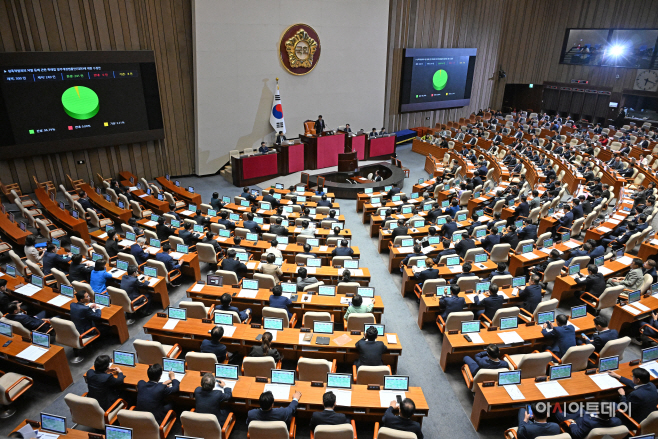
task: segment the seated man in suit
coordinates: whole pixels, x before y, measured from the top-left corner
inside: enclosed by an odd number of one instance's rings
[[[273,233],[277,235],[278,236],[289,236],[290,232],[289,232],[288,228],[282,225],[283,219],[284,218],[278,217],[277,217],[275,221],[276,224],[271,225],[270,228],[269,233]]]
[[[560,426],[556,423],[547,421],[549,414],[549,405],[545,403],[538,404],[534,402],[531,407],[532,415],[523,408],[519,409],[518,420],[517,439],[535,439],[538,437],[559,435],[561,433]]]
[[[137,394],[135,410],[140,411],[149,412],[153,414],[158,425],[160,425],[169,411],[173,409],[173,403],[166,401],[169,396],[178,392],[180,383],[175,377],[174,371],[170,371],[168,374],[169,379],[161,383],[159,382],[163,372],[161,363],[156,363],[149,366],[147,371],[148,381],[140,380],[137,385]]]
[[[511,224],[504,229],[503,234],[500,239],[500,243],[506,243],[510,244],[510,250],[515,251],[517,246],[519,242],[519,237],[517,233],[517,229],[515,225]]]
[[[280,205],[280,201],[278,200],[274,197],[275,191],[274,189],[270,189],[268,193],[264,195],[263,194],[262,201],[264,202],[268,202],[274,208],[278,207]]]
[[[554,414],[556,419],[560,424],[566,420],[573,420],[574,422],[569,425],[567,432],[571,435],[572,439],[585,439],[594,428],[609,428],[622,425],[621,420],[616,417],[612,417],[608,410],[600,410],[595,414],[591,414],[585,411],[581,417],[579,413],[570,413],[558,411]],[[610,405],[611,401],[600,401],[598,402]]]
[[[619,337],[618,331],[615,329],[610,329],[608,326],[608,319],[600,315],[594,318],[594,322],[596,330],[591,339],[584,333],[581,336],[585,343],[594,345],[595,350],[598,354],[608,341],[615,340]]]
[[[298,403],[298,402],[302,395],[300,391],[295,391],[293,395],[293,399],[287,407],[276,408],[272,408],[274,403],[274,397],[271,391],[265,391],[260,395],[259,400],[260,408],[248,410],[247,425],[252,421],[283,421],[289,425],[291,420],[295,413]]]
[[[456,254],[456,252],[454,248],[450,248],[450,240],[443,237],[442,241],[442,245],[444,250],[440,251],[436,258],[435,257],[434,262],[438,264],[443,256],[457,255]]]
[[[227,257],[223,260],[220,266],[221,270],[230,271],[234,272],[236,275],[239,282],[242,279],[247,271],[247,266],[236,258],[236,251],[233,249],[229,249],[227,253]]]
[[[326,207],[333,208],[333,203],[329,200],[327,195],[325,194],[324,193],[321,197],[321,199],[317,202],[317,206],[320,207]]]
[[[229,213],[225,211],[223,211],[219,213],[220,218],[217,221],[217,223],[225,226],[225,228],[231,230],[235,228],[235,223],[227,218],[229,218]]]
[[[556,327],[549,322],[543,324],[542,335],[546,337],[551,337],[554,341],[554,345],[548,349],[561,359],[570,347],[576,346],[575,332],[575,328],[568,324],[568,319],[566,315],[560,314],[555,318]]]
[[[472,269],[472,261],[466,261],[462,266],[462,272],[454,276],[449,282],[452,285],[456,285],[459,279],[463,277],[470,277],[474,276],[470,273]]]
[[[145,263],[149,259],[149,254],[144,250],[149,247],[146,244],[146,239],[143,237],[139,237],[135,243],[130,248],[130,253],[135,259],[138,265]]]
[[[588,276],[584,277],[579,273],[575,280],[576,284],[580,286],[584,286],[584,291],[589,293],[598,298],[602,294],[606,287],[606,282],[603,274],[598,272],[598,267],[594,264],[587,264]],[[581,293],[580,291],[575,294],[580,297]]]
[[[220,311],[230,311],[238,313],[241,323],[247,320],[251,314],[251,308],[247,308],[243,311],[239,310],[240,309],[234,306],[231,306],[232,298],[229,293],[225,293],[221,296],[220,301],[221,303],[215,307],[215,310]]]
[[[523,223],[524,221],[524,226],[518,229],[517,230],[519,241],[530,239],[537,240],[537,226],[533,224],[529,218],[524,218]]]
[[[406,227],[404,219],[398,219],[397,223],[397,227],[393,230],[391,236],[391,240],[394,241],[397,236],[403,236],[408,235],[408,227]]]
[[[224,203],[222,201],[219,197],[219,193],[215,191],[212,195],[210,202],[212,209],[218,212],[224,207]]]
[[[78,302],[70,302],[70,313],[71,319],[79,333],[82,334],[94,327],[96,327],[95,320],[99,320],[101,317],[101,307],[95,303],[91,303],[91,299],[89,293],[85,291],[76,291],[75,295]]]
[[[409,398],[405,398],[399,407],[394,399],[390,404],[383,417],[381,426],[397,430],[411,432],[416,434],[417,439],[423,439],[424,437],[419,423],[411,419],[415,412],[415,403]],[[395,409],[399,409],[399,416],[394,415]]]
[[[226,385],[224,381],[218,379],[217,384],[221,390],[215,390],[215,376],[211,373],[205,373],[201,379],[201,385],[195,389],[194,394],[195,405],[197,413],[214,415],[217,419],[220,426],[224,424],[228,415],[228,411],[220,408],[223,402],[230,400],[232,393],[231,387]]]
[[[632,370],[633,380],[621,376],[614,372],[609,372],[609,375],[617,379],[623,384],[633,390],[627,395],[625,388],[618,388],[621,403],[626,403],[630,406],[627,412],[635,422],[640,423],[648,417],[651,412],[655,410],[656,405],[658,402],[658,393],[655,385],[651,381],[651,373],[647,370],[639,367]],[[628,423],[627,427],[632,428],[632,424]]]
[[[120,396],[124,383],[124,376],[120,368],[117,366],[110,367],[111,361],[109,355],[99,355],[94,362],[94,367],[88,370],[86,374],[86,381],[88,389],[87,397],[96,399],[103,411],[107,411]],[[117,376],[113,376],[116,372]]]
[[[490,254],[495,245],[501,243],[501,237],[498,233],[498,228],[491,224],[488,228],[488,234],[481,242],[482,248]]]
[[[313,432],[318,425],[332,425],[349,424],[350,421],[344,414],[335,412],[336,400],[335,394],[329,390],[323,394],[323,404],[324,410],[320,412],[313,412],[310,424],[310,430]]]
[[[38,314],[34,316],[27,315],[21,307],[21,303],[17,301],[12,301],[7,307],[7,311],[6,318],[20,323],[29,331],[37,330],[37,331],[45,333],[51,328],[50,324],[50,320],[46,318],[46,312],[42,311]]]
[[[278,308],[286,310],[288,315],[289,319],[292,318],[292,313],[289,309],[290,305],[292,305],[292,301],[288,298],[282,295],[282,287],[279,285],[275,285],[272,289],[272,294],[269,298],[268,306],[271,307]]]
[[[506,263],[504,262],[498,262],[496,270],[492,271],[488,277],[482,280],[488,282],[489,282],[496,276],[507,276],[512,274],[506,269],[508,268]]]
[[[518,294],[519,299],[523,300],[522,308],[526,310],[528,313],[533,314],[535,311],[538,305],[542,300],[542,289],[539,284],[541,279],[539,275],[535,274],[531,274],[528,285],[521,291]]]
[[[129,264],[127,272],[121,279],[120,288],[127,293],[131,301],[133,301],[140,297],[140,289],[148,286],[150,282],[140,282],[138,278],[139,275],[137,266]],[[143,315],[149,315],[152,313],[150,309],[152,305],[151,294],[152,293],[147,292],[143,293],[145,298],[135,303],[135,305],[140,305],[146,299],[149,303],[141,308],[140,311]]]
[[[181,264],[176,262],[170,254],[172,250],[169,242],[165,242],[167,243],[162,244],[162,252],[156,253],[155,258],[158,261],[163,262],[168,273],[174,270],[180,270]],[[177,286],[181,284],[173,284],[172,282],[172,286]]]
[[[158,223],[156,227],[156,232],[158,239],[163,241],[169,239],[170,235],[175,235],[174,229],[170,227],[165,224],[165,218],[163,217],[158,218]],[[108,235],[109,237],[109,232]]]
[[[484,293],[486,297],[480,301],[479,295],[476,295],[473,300],[473,301],[476,306],[480,305],[484,307],[484,309],[476,311],[476,318],[479,318],[483,314],[492,321],[498,309],[502,308],[505,299],[498,294],[499,287],[495,284],[490,284],[489,291]]]
[[[317,278],[313,277],[314,276],[308,277],[307,274],[307,269],[304,267],[300,267],[298,271],[298,276],[296,280],[297,287],[298,291],[302,291],[307,286],[312,285],[318,282]]]
[[[652,283],[656,283],[658,280],[658,274],[656,270],[656,261],[652,259],[649,259],[643,263],[643,274],[648,274],[652,276]]]
[[[348,242],[346,239],[342,239],[340,243],[340,247],[337,247],[332,250],[331,256],[332,258],[336,256],[353,256],[354,252],[352,248],[348,246]]]
[[[475,241],[471,238],[471,234],[467,229],[462,235],[462,239],[455,245],[455,249],[458,255],[463,259],[469,249],[476,248]]]
[[[263,154],[269,152],[270,150],[267,146],[265,142],[261,142],[259,149],[258,147],[258,152]]]
[[[435,264],[432,258],[428,257],[425,262],[427,268],[421,271],[414,272],[414,278],[418,280],[421,287],[423,286],[424,281],[434,279],[438,279],[439,275],[439,269],[435,268]]]
[[[454,233],[458,230],[459,226],[456,222],[453,221],[452,217],[448,216],[446,219],[446,223],[442,226],[440,232],[443,238],[450,239],[451,239]]]
[[[444,322],[447,320],[448,316],[451,312],[460,312],[464,310],[465,304],[465,297],[459,297],[460,287],[456,285],[451,285],[450,288],[451,295],[449,296],[444,295],[439,301],[440,309],[443,309],[441,316]]]
[[[376,327],[370,326],[365,332],[364,337],[356,342],[355,347],[360,357],[355,362],[356,367],[363,366],[378,366],[383,365],[382,357],[388,350],[385,344],[381,341],[377,340],[378,333]]]
[[[570,257],[565,262],[565,268],[563,269],[567,270],[567,268],[571,263],[574,258],[579,257],[586,256],[590,256],[590,253],[592,249],[592,245],[590,243],[586,242],[583,246],[582,250],[578,249],[574,250],[571,251],[569,255]]]
[[[509,365],[506,361],[500,359],[500,352],[499,347],[495,344],[489,344],[485,350],[476,354],[474,359],[469,356],[464,356],[463,361],[468,367],[472,376],[474,377],[480,369],[499,369],[501,368],[508,369]]]
[[[71,256],[71,262],[69,270],[69,274],[68,278],[70,282],[76,281],[83,282],[89,282],[91,272],[93,268],[86,265],[81,262],[83,258],[81,254]]]
[[[43,254],[42,263],[42,270],[45,276],[50,274],[52,268],[57,268],[64,271],[68,271],[67,262],[64,256],[57,254],[57,248],[54,244],[51,243],[47,244],[45,253]],[[68,257],[72,254],[67,253]]]
[[[276,137],[275,142],[276,145],[281,145],[282,143],[283,142],[287,140],[286,136],[284,135],[283,131],[279,131]]]
[[[200,235],[191,231],[192,227],[192,224],[186,221],[183,225],[183,230],[179,230],[179,236],[183,241],[185,245],[189,246],[193,246],[196,241],[200,239]]]
[[[248,219],[243,222],[243,228],[248,229],[251,233],[255,233],[259,234],[263,232],[259,224],[254,221],[254,214],[250,212],[251,213],[247,213],[247,218]]]
[[[240,197],[245,199],[251,203],[255,203],[256,202],[256,198],[250,192],[249,187],[245,187],[244,186],[243,191],[240,195]]]
[[[449,215],[450,217],[454,219],[457,212],[460,210],[459,201],[456,197],[451,202],[451,203],[450,207],[446,208],[444,212],[445,215]]]
[[[200,348],[200,352],[205,353],[210,353],[215,354],[218,363],[222,363],[226,359],[227,353],[227,347],[220,342],[224,334],[224,328],[221,326],[215,326],[211,331],[211,339],[204,339],[201,344]]]
[[[107,232],[107,240],[105,244],[105,248],[108,255],[111,258],[115,257],[121,251],[118,245],[116,238],[116,229],[112,229]]]
[[[409,262],[410,258],[424,256],[424,253],[422,253],[422,248],[420,244],[416,243],[413,247],[413,252],[406,255],[405,258],[401,261],[400,265],[400,269],[403,270],[403,267],[407,266]]]

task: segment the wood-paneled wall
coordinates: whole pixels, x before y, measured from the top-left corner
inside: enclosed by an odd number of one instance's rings
[[[489,79],[498,68],[498,51],[503,15],[502,0],[495,1],[475,0],[390,0],[388,56],[384,124],[389,131],[419,126],[433,126],[437,122],[445,122],[467,116],[472,112],[488,106],[495,81]],[[474,75],[470,106],[461,108],[409,113],[399,113],[399,94],[403,53],[403,48],[471,48],[476,47],[478,51]]]
[[[89,181],[98,173],[105,177],[116,176],[121,170],[128,170],[141,177],[151,178],[169,173],[174,176],[194,173],[194,147],[192,51],[192,20],[190,0],[1,0],[0,5],[0,52],[33,51],[130,50],[154,50],[165,131],[165,140],[144,142],[10,160],[0,160],[0,179],[4,182],[19,182],[24,193],[34,189],[33,176],[41,181],[50,180],[57,184],[65,183],[67,173],[74,179],[82,178]],[[78,165],[80,159],[85,163]]]
[[[504,19],[499,51],[499,63],[507,74],[507,78],[497,81],[492,100],[492,107],[501,106],[505,83],[515,84],[543,83],[545,81],[567,83],[572,79],[584,79],[590,81],[590,85],[612,87],[614,93],[618,93],[625,89],[632,89],[637,69],[593,66],[565,65],[559,63],[566,28],[658,28],[658,0],[558,0],[547,2],[531,0],[508,0],[499,6],[504,10]]]

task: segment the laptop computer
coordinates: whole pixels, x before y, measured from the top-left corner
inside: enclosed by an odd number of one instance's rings
[[[119,365],[123,366],[134,367],[136,363],[136,354],[132,352],[128,352],[115,350],[113,352],[113,363]]]

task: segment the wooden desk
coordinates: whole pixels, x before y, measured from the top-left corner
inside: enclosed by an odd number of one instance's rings
[[[624,201],[623,200],[615,206],[616,210],[610,217],[609,220],[601,224],[597,227],[591,227],[586,231],[585,238],[585,242],[590,239],[593,239],[598,242],[604,237],[611,233],[621,222],[623,222],[628,215],[628,212],[624,211],[623,208],[632,208],[632,202]],[[614,219],[612,215],[616,215],[619,217],[623,217],[623,219],[619,220]],[[617,221],[619,222],[610,222],[610,220]]]
[[[11,241],[20,246],[24,246],[26,237],[33,234],[28,230],[25,231],[21,230],[18,224],[20,212],[14,212],[14,222],[9,220],[8,214],[2,214],[0,211],[0,229]]]
[[[138,189],[133,189],[130,193],[131,197],[136,201],[144,205],[146,209],[150,210],[157,214],[162,215],[165,213],[169,212],[169,204],[166,200],[161,201],[152,195],[148,195],[144,190]],[[136,187],[128,181],[123,180],[120,184],[127,187]]]
[[[363,210],[364,204],[368,203],[371,197],[383,197],[387,195],[387,192],[382,191],[380,192],[374,192],[370,194],[362,193],[357,194],[357,195],[356,211],[359,212]]]
[[[188,192],[188,191],[181,187],[176,186],[172,181],[168,180],[164,177],[157,177],[156,180],[162,187],[165,190],[174,194],[176,198],[186,202],[188,204],[194,204],[198,206],[202,203],[201,195],[200,194]]]
[[[402,271],[402,277],[401,294],[404,298],[405,295],[413,292],[415,285],[419,284],[414,275],[412,269],[409,267],[405,267]],[[482,264],[485,268],[483,269],[474,264],[472,266],[471,274],[480,278],[488,276],[491,272],[497,268],[497,264],[488,259],[486,262]],[[452,272],[449,267],[443,266],[445,267],[437,267],[439,270],[439,278],[443,278],[448,282],[458,274],[463,272],[461,271]]]
[[[329,345],[321,346],[315,343],[316,335],[309,344],[303,344],[299,341],[304,334],[297,328],[287,328],[282,331],[278,331],[276,339],[272,343],[286,359],[292,359],[296,360],[300,357],[321,358],[331,360],[335,359],[342,363],[351,364],[359,357],[354,344],[363,337],[359,335],[352,335],[348,332],[337,331],[329,336],[331,340]],[[162,329],[168,319],[154,316],[144,326],[145,333],[150,334],[154,340],[167,344],[173,344],[178,343],[182,349],[198,351],[203,340],[210,338],[210,330],[215,326],[211,323],[202,323],[202,320],[189,318],[185,321],[179,321],[173,330]],[[246,356],[253,346],[260,345],[260,341],[255,340],[257,336],[264,333],[264,329],[256,329],[244,324],[239,324],[231,337],[225,335],[222,340],[227,346],[229,352],[238,352]],[[387,345],[389,351],[381,357],[384,363],[391,366],[393,373],[397,371],[398,359],[402,352],[402,347],[398,337],[396,344],[388,344],[386,337],[380,337],[381,341]],[[352,341],[340,346],[335,343],[335,339],[346,334]]]
[[[615,305],[610,320],[609,328],[617,329],[620,335],[622,331],[626,331],[632,323],[651,317],[651,312],[658,310],[658,299],[654,296],[642,297],[639,303],[640,303],[650,308],[650,311],[642,311],[637,314],[633,314],[619,304]]]
[[[87,225],[85,219],[76,219],[72,217],[69,211],[60,209],[58,204],[50,199],[48,192],[42,188],[36,189],[35,194],[39,202],[56,224],[64,229],[69,233],[79,237],[89,244],[91,242]]]
[[[26,368],[30,370],[29,375],[35,372],[45,374],[57,381],[61,391],[63,391],[74,382],[73,381],[65,351],[63,347],[56,345],[52,345],[47,352],[35,361],[28,361],[16,356],[31,345],[31,343],[23,341],[21,336],[14,334],[11,339],[12,343],[6,347],[2,347],[10,338],[0,334],[0,361],[4,361]]]
[[[187,296],[196,301],[203,302],[205,306],[219,305],[221,296],[226,293],[231,295],[236,294],[232,299],[232,305],[239,307],[240,309],[251,308],[254,323],[258,323],[262,315],[263,307],[269,306],[269,299],[272,293],[270,289],[260,288],[255,298],[244,298],[237,295],[240,290],[231,286],[216,286],[204,285],[201,291],[194,291],[196,282],[186,290]],[[292,313],[297,315],[297,321],[301,323],[305,312],[327,312],[331,314],[337,327],[341,327],[348,304],[340,302],[347,296],[343,294],[332,296],[322,296],[316,295],[310,296],[310,302],[303,302],[304,293],[298,291],[298,296],[289,309]],[[375,296],[373,312],[377,322],[381,322],[381,317],[384,312],[384,304],[380,296]]]
[[[92,203],[102,211],[105,216],[111,219],[114,223],[114,227],[118,229],[121,223],[127,223],[132,216],[132,210],[127,207],[126,209],[122,209],[113,203],[106,200],[103,196],[99,194],[87,183],[83,183],[80,187],[85,192]]]
[[[66,435],[65,434],[66,439],[89,439],[89,432],[81,430],[77,430],[72,428],[67,428]],[[27,420],[22,421],[12,432],[16,432],[26,425]],[[38,431],[52,434],[54,433],[46,431],[39,428]],[[38,422],[40,421],[35,421]]]
[[[74,299],[61,306],[56,306],[47,302],[60,295],[48,287],[44,287],[43,289],[31,296],[25,296],[14,291],[17,285],[21,283],[26,284],[26,280],[19,276],[13,277],[3,273],[2,279],[7,279],[7,292],[21,302],[26,303],[47,311],[54,315],[62,315],[70,320],[70,306]],[[129,335],[125,315],[122,307],[115,305],[111,305],[101,310],[101,323],[110,327],[114,333],[118,336],[121,343],[127,342]]]
[[[536,256],[530,259],[522,254],[515,254],[510,255],[509,268],[509,272],[514,276],[519,276],[524,275],[526,269],[532,266],[537,265],[547,259],[549,254],[535,248],[532,253]],[[571,247],[561,243],[554,245],[547,250],[556,249],[563,253],[570,253],[575,248],[582,247],[583,243],[572,238],[569,242],[577,245],[577,247]]]
[[[637,257],[645,261],[651,256],[658,254],[658,242],[652,243],[653,241],[658,239],[658,234],[654,234],[651,240],[642,242],[639,249]]]

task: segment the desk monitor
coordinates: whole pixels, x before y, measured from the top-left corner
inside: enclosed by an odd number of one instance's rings
[[[639,436],[635,436],[634,439],[655,439],[655,434],[651,433],[652,434],[648,434]]]
[[[254,217],[253,221],[260,225],[263,225],[264,223],[264,221],[262,217]]]
[[[214,311],[214,324],[219,325],[233,326],[233,314],[231,314],[224,312],[218,311]]]
[[[32,343],[36,345],[44,348],[49,349],[50,345],[50,338],[48,334],[43,333],[35,331],[32,331],[31,336],[32,334]]]
[[[345,269],[358,269],[359,267],[359,260],[355,259],[351,259],[353,260],[345,260],[343,261],[343,265]]]
[[[235,213],[231,213],[230,215],[229,213],[229,219],[232,221],[239,221],[241,216]]]
[[[440,297],[445,295],[447,296],[450,292],[449,287],[447,286],[437,286],[436,289],[436,295]]]
[[[443,201],[442,200],[441,207],[444,208],[445,208],[449,206],[450,204],[451,203],[447,200]]]
[[[327,285],[320,285],[318,288],[318,295],[321,296],[335,296],[336,294],[336,288],[335,286]]]
[[[389,186],[385,186],[384,189],[385,192],[387,192],[391,190],[392,188],[392,187],[390,184]]]
[[[223,286],[223,277],[220,275],[209,274],[208,276],[207,274],[207,279],[206,284],[210,286]]]
[[[226,229],[219,229],[219,231],[218,235],[221,237],[226,237],[226,238],[230,237],[230,230]]]
[[[401,196],[399,195],[394,195],[391,197],[391,201],[396,202],[401,200]]]
[[[6,269],[7,276],[8,275],[14,277],[16,276],[16,269],[13,265],[9,264],[7,264],[5,269]]]
[[[523,227],[523,220],[518,220],[514,222],[515,227],[518,229]]]
[[[587,306],[585,305],[578,305],[580,306],[575,306],[571,308],[571,318],[572,320],[578,318],[583,317],[587,315]]]
[[[561,364],[559,365],[549,367],[549,378],[551,381],[555,380],[566,379],[571,378],[571,374],[572,364]]]
[[[94,303],[101,305],[106,307],[110,305],[110,296],[105,294],[98,293],[94,293]]]
[[[604,265],[604,256],[598,256],[600,257],[596,257],[594,261],[596,267],[600,267],[600,266]]]
[[[352,381],[352,377],[350,374],[338,373],[327,373],[327,389],[331,388],[342,389],[351,389]]]
[[[243,279],[242,288],[243,289],[254,290],[258,290],[259,288],[259,280],[257,279]]]
[[[129,266],[128,262],[123,260],[118,259],[117,262],[117,267],[119,270],[126,271],[128,270],[128,266]]]
[[[149,277],[154,277],[154,278],[158,276],[157,269],[158,268],[152,267],[147,267],[145,266],[143,272],[144,270],[144,275],[148,276]]]
[[[160,217],[158,216],[160,215],[152,214],[150,220],[156,222],[158,221]]]
[[[498,233],[502,233],[505,227],[506,226],[500,225],[498,226],[497,227],[497,231]]]
[[[314,333],[325,334],[333,334],[334,332],[334,323],[330,321],[317,321],[317,320],[313,322],[313,331]]]
[[[319,239],[317,238],[308,238],[306,241],[306,243],[310,245],[312,247],[318,247],[319,245]]]
[[[487,262],[488,258],[488,256],[486,253],[482,253],[480,254],[476,254],[474,258],[474,262],[477,263],[483,263]]]
[[[74,288],[71,286],[62,284],[60,287],[60,294],[61,294],[67,297],[72,298],[74,297]]]
[[[608,357],[600,358],[599,365],[599,373],[601,373],[613,370],[617,370],[619,367],[619,356],[617,355]]]
[[[58,204],[60,209],[63,210],[65,210],[65,205],[64,203],[60,201]]]
[[[173,319],[182,320],[186,320],[186,315],[187,309],[183,308],[168,307],[167,311],[168,313],[168,318]]]
[[[188,192],[193,193],[194,193],[194,187],[190,186],[188,188]]]
[[[544,240],[542,245],[543,245],[544,248],[549,248],[553,246],[553,239],[551,238],[549,238]]]
[[[522,254],[529,253],[533,252],[534,245],[532,244],[525,244],[527,245],[523,245],[521,251]]]
[[[0,335],[2,335],[11,338],[12,336],[12,326],[6,323],[0,322]]]
[[[420,260],[416,260],[416,267],[420,268],[424,268],[426,267],[426,263],[424,259],[418,259]]]
[[[441,242],[441,238],[437,236],[429,236],[427,242],[431,245],[439,244]]]
[[[401,242],[401,247],[412,247],[414,243],[414,240],[412,239],[402,239]]]
[[[319,258],[308,258],[306,261],[307,268],[308,267],[321,267],[321,259]]]
[[[442,225],[446,224],[447,221],[445,217],[441,217],[436,219],[436,225]]]
[[[526,282],[526,281],[524,276],[520,276],[518,277],[514,277],[512,281],[512,287],[515,288],[519,288],[525,286]]]
[[[332,229],[336,227],[337,227],[341,230],[344,230],[344,223],[336,221],[337,222],[332,222],[331,225]]]
[[[380,336],[384,336],[385,332],[385,325],[383,324],[364,324],[364,334],[370,326],[375,327],[377,330],[377,335]]]
[[[188,246],[183,244],[177,244],[176,249],[177,252],[179,253],[188,254]]]
[[[239,365],[232,365],[219,363],[215,363],[215,377],[218,379],[239,380]]]
[[[486,236],[487,233],[486,229],[481,229],[476,231],[476,238],[482,238],[482,237]]]
[[[126,232],[125,235],[125,239],[131,241],[136,241],[136,234],[132,232]]]
[[[132,428],[114,426],[112,425],[105,425],[105,439],[133,439],[133,432]]]
[[[417,192],[412,192],[410,198],[413,199],[419,198],[419,193]]]
[[[364,194],[365,192],[365,194],[369,194],[373,193],[373,188],[365,188]]]
[[[204,227],[205,226],[196,224],[194,225],[193,226],[193,231],[197,233],[203,233],[204,231]]]
[[[548,311],[546,312],[542,312],[538,313],[537,318],[537,323],[541,325],[542,324],[549,322],[553,322],[555,319],[555,311]]]
[[[393,375],[388,375],[384,377],[384,390],[403,391],[409,391],[409,376]]]
[[[237,251],[236,254],[237,259],[241,262],[247,262],[249,257],[247,253],[245,252]]]
[[[241,200],[240,202],[240,206],[243,207],[249,207],[250,204],[248,200]]]
[[[370,204],[380,204],[381,202],[381,197],[372,197],[370,201]]]
[[[499,372],[498,377],[498,386],[513,385],[517,385],[521,383],[521,370],[515,370],[509,371]]]
[[[134,367],[136,363],[136,354],[132,352],[121,351],[119,350],[113,350],[113,363],[118,365],[125,366]]]
[[[100,254],[93,252],[92,253],[92,261],[96,262],[96,261],[105,259],[104,258],[104,256]]]
[[[455,221],[460,222],[466,221],[467,217],[467,214],[461,214],[457,215],[457,220]]]
[[[256,233],[247,233],[245,237],[246,240],[249,241],[254,241],[254,242],[258,241],[258,234]]]
[[[283,329],[283,319],[281,318],[265,317],[263,319],[263,328],[267,331],[274,330],[278,331],[282,331]]]
[[[295,385],[295,370],[289,370],[271,369],[271,384]]]
[[[480,282],[476,283],[476,291],[477,293],[484,292],[488,291],[490,286],[490,282]]]
[[[445,184],[444,187],[444,191],[449,191],[450,189],[450,184]]]
[[[633,303],[639,301],[641,298],[641,290],[637,290],[628,293],[628,303]]]
[[[452,241],[453,243],[457,243],[463,239],[463,237],[462,233],[454,233],[452,236]]]
[[[276,200],[281,200],[282,196],[280,193],[274,193],[273,196]]]
[[[78,211],[74,210],[73,211],[72,209],[71,214],[74,219],[79,219],[79,215]]]
[[[67,421],[66,417],[59,416],[47,414],[48,413],[40,412],[41,430],[43,430],[61,434],[64,435],[67,433],[66,421]]]
[[[569,266],[569,275],[574,275],[580,272],[581,269],[579,264],[577,264]]]
[[[297,196],[297,198],[298,203],[299,202],[303,202],[302,203],[307,201],[306,196],[301,195]]]
[[[164,201],[164,195],[160,193],[158,194],[157,195],[157,199],[160,201]]]
[[[208,209],[207,214],[210,217],[216,217],[217,215],[217,211],[213,209]]]
[[[658,292],[658,283],[655,283],[651,285],[651,293],[654,294]]]
[[[508,205],[509,207],[513,207],[515,205],[515,201],[514,199],[510,199],[509,201],[508,199]]]
[[[569,233],[565,233],[561,235],[563,236],[562,237],[561,242],[564,243],[569,242],[571,238],[571,234]]]
[[[450,257],[446,258],[446,266],[450,266],[459,265],[460,261],[460,259],[457,255],[457,257]]]
[[[188,210],[194,213],[198,212],[197,211],[197,206],[193,204],[189,204],[188,206]]]
[[[412,207],[410,206],[406,206],[402,208],[402,214],[410,214],[412,211]]]
[[[431,210],[432,209],[432,205],[429,203],[427,203],[423,205],[423,211],[427,211],[426,212]]]
[[[55,247],[60,248],[61,246],[60,240],[55,238],[52,238],[51,242]]]
[[[357,290],[357,294],[358,294],[363,297],[368,298],[374,298],[375,294],[375,289],[372,287],[358,287]]]
[[[36,286],[40,288],[43,288],[43,278],[40,276],[34,275],[34,273],[31,277],[31,283]]]
[[[25,222],[23,221],[19,221],[18,224],[21,231],[25,232],[27,231],[27,227]]]
[[[299,185],[301,186],[296,186],[296,192],[299,192],[304,193],[306,190],[306,188],[307,187]]]
[[[185,359],[174,359],[163,357],[163,372],[167,372],[172,371],[175,373],[185,374]]]
[[[159,239],[151,238],[150,241],[149,245],[153,247],[160,248],[161,246],[161,242]]]
[[[114,230],[114,227],[110,225],[106,225],[105,230],[106,233],[110,232],[110,231]]]
[[[483,217],[485,215],[484,213],[484,209],[479,209],[481,210],[476,210],[474,213],[478,215],[479,218]]]
[[[74,255],[79,255],[80,253],[80,247],[73,245],[71,245],[70,248],[71,253]]]
[[[500,319],[500,323],[499,328],[501,330],[516,329],[518,326],[518,321],[517,317],[513,316],[514,317],[504,317]]]
[[[652,347],[644,349],[642,349],[641,360],[642,364],[653,361],[658,359],[658,346],[654,347]]]
[[[465,322],[461,322],[461,330],[462,334],[475,333],[479,333],[480,331],[480,325],[479,321],[463,321]]]

